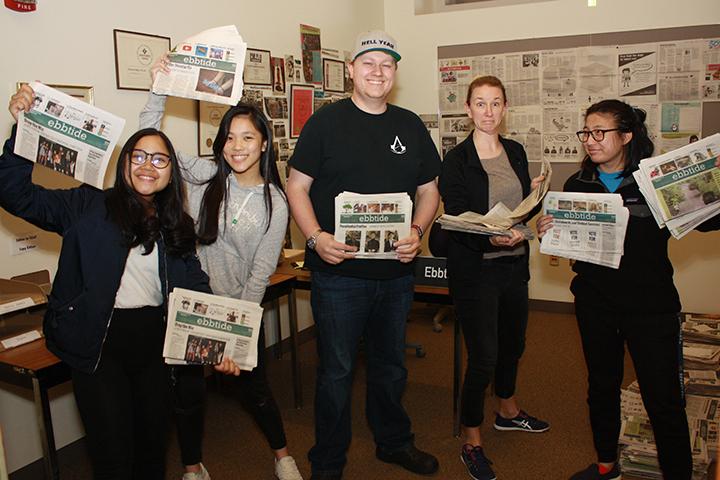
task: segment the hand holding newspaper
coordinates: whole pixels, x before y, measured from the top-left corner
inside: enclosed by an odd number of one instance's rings
[[[720,169],[714,165],[720,152],[720,134],[715,134],[709,137],[682,147],[662,155],[642,160],[638,169],[633,175],[660,228],[667,226],[674,238],[681,238],[698,225],[720,212]]]
[[[175,47],[169,55],[169,74],[161,72],[156,76],[152,89],[155,94],[169,95],[230,105],[236,105],[242,96],[244,63],[247,46],[234,25],[211,28],[186,39]]]
[[[30,87],[34,90],[35,98],[30,111],[18,114],[17,131],[14,153],[20,156],[80,181],[101,189],[112,152],[124,128],[125,120],[59,91],[37,82],[31,82]]]
[[[496,203],[485,215],[470,211],[465,212],[457,216],[443,214],[437,221],[441,224],[443,229],[488,235],[513,236],[508,230],[512,228],[519,229],[526,239],[534,238],[531,230],[525,226],[519,224],[544,198],[549,189],[552,176],[552,168],[550,162],[543,158],[541,164],[541,170],[540,175],[544,177],[542,181],[515,209],[511,210],[501,202]]]
[[[168,315],[163,353],[167,364],[220,364],[225,357],[231,358],[240,369],[250,371],[257,365],[258,341],[263,309],[257,304],[245,301],[183,289],[175,288],[169,296]]]
[[[545,214],[553,218],[552,228],[546,232],[541,241],[540,252],[549,255],[555,255],[618,269],[624,249],[624,240],[630,213],[624,206],[621,194],[594,194],[571,192],[549,192],[544,201],[543,208]]]
[[[355,256],[359,258],[378,259],[396,259],[397,255],[393,247],[394,242],[409,235],[411,222],[413,204],[407,193],[361,194],[343,192],[335,197],[335,240],[358,248]]]

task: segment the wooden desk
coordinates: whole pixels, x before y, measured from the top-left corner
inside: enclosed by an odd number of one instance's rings
[[[462,372],[462,359],[461,330],[457,319],[454,323],[453,351],[453,435],[457,437],[460,432],[460,384]],[[414,301],[442,305],[452,305],[452,301],[447,287],[442,287],[415,285],[414,290]],[[293,268],[292,262],[303,261],[304,253],[284,260],[275,272],[295,276],[295,289],[310,290],[311,282],[311,271]],[[299,374],[293,379],[300,383],[295,385],[296,403],[298,395],[302,396],[302,385]],[[293,369],[299,371],[300,366],[294,364]],[[296,301],[293,295],[292,302]],[[296,307],[292,309],[297,311]]]
[[[44,338],[0,353],[0,380],[14,385],[32,390],[37,422],[42,445],[44,470],[46,479],[59,479],[59,470],[51,414],[47,392],[49,388],[70,380],[71,376],[70,369],[46,349]]]

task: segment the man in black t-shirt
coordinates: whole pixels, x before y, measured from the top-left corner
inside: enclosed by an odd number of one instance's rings
[[[434,218],[439,201],[436,178],[440,171],[440,157],[421,120],[412,112],[387,103],[400,58],[395,41],[383,31],[373,31],[359,35],[349,72],[354,82],[352,97],[326,106],[313,115],[304,126],[290,162],[291,170],[287,188],[292,214],[307,240],[305,263],[312,271],[311,301],[316,328],[319,359],[315,404],[316,443],[309,453],[314,480],[341,479],[351,438],[350,400],[352,377],[360,337],[364,337],[367,356],[367,416],[377,446],[375,455],[382,461],[397,464],[415,473],[430,474],[438,470],[437,458],[415,448],[408,416],[400,402],[408,378],[404,363],[405,326],[413,295],[413,272],[411,263],[420,250],[421,237]],[[354,259],[358,247],[335,241],[334,236],[334,198],[343,191],[367,194],[404,192],[416,199],[410,236],[394,242],[397,260]]]

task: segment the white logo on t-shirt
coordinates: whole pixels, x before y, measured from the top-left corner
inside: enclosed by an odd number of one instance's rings
[[[391,151],[396,154],[403,154],[406,152],[406,148],[401,142],[398,136],[396,135],[394,142],[390,146]]]

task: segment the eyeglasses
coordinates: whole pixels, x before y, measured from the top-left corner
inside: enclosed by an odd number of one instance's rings
[[[144,165],[149,160],[154,167],[158,169],[164,169],[169,165],[171,160],[170,156],[163,153],[157,152],[153,153],[147,152],[141,149],[133,149],[130,155],[130,160],[133,164],[140,165]]]
[[[587,142],[590,136],[597,142],[601,142],[604,138],[606,132],[619,131],[619,128],[615,128],[613,129],[601,129],[587,130],[583,130],[576,132],[577,137],[581,143]]]

